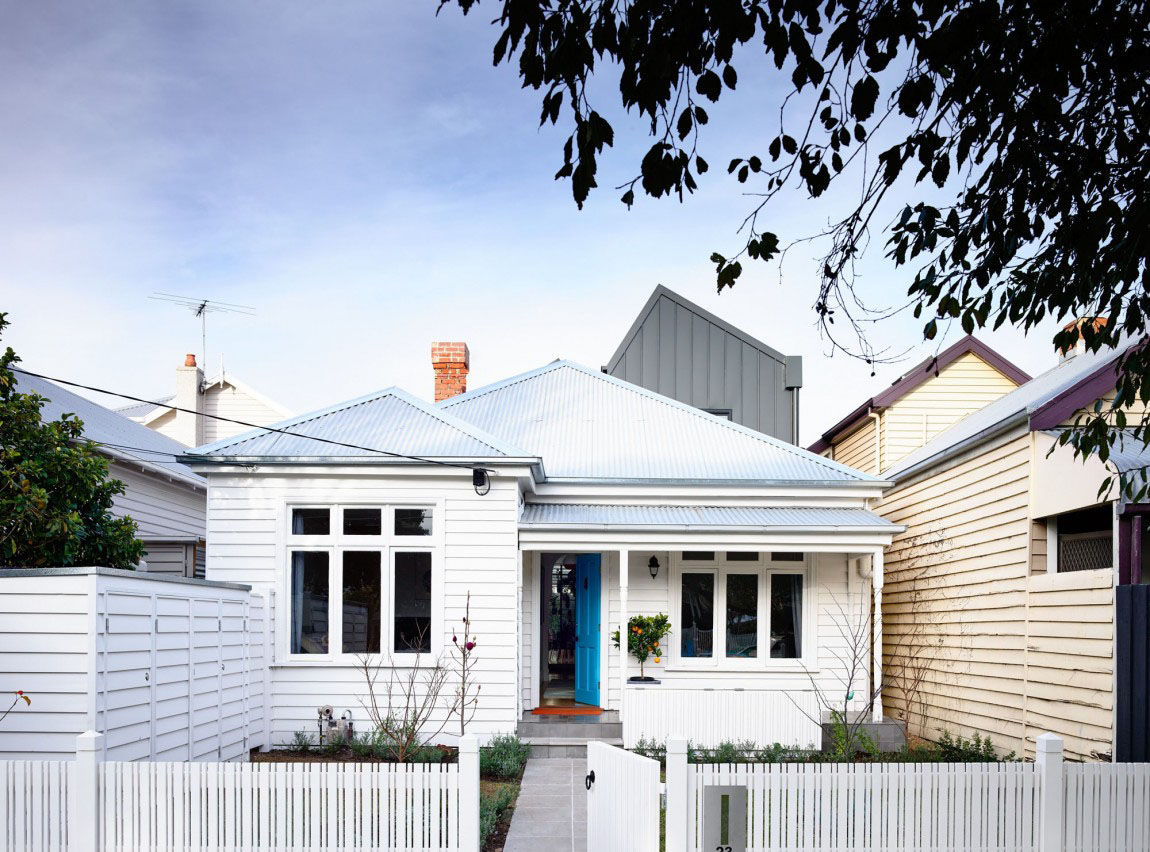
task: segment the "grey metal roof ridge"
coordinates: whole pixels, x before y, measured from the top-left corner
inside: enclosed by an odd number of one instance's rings
[[[797,445],[790,444],[732,421],[716,418],[700,409],[654,392],[611,375],[568,360],[557,359],[548,364],[479,389],[444,400],[435,405],[447,408],[469,401],[519,383],[528,381],[558,369],[569,368],[590,377],[644,397],[652,401],[697,417],[720,428],[730,429],[767,445],[835,471],[849,475],[855,479],[873,484],[882,482],[882,480],[819,455]]]

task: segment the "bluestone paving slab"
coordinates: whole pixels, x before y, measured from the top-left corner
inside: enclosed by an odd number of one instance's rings
[[[525,768],[520,792],[503,852],[536,852],[542,848],[550,852],[586,852],[586,796],[583,780],[585,773],[585,759],[547,759],[531,758]]]

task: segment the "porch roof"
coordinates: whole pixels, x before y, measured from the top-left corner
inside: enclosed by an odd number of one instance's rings
[[[660,530],[777,531],[835,531],[897,533],[903,528],[863,508],[815,507],[689,506],[550,503],[526,503],[521,516],[520,527],[527,529],[602,529],[615,528]]]

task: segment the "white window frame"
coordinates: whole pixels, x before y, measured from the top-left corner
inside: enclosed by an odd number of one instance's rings
[[[283,566],[282,577],[286,615],[282,630],[277,630],[277,640],[281,653],[276,664],[359,666],[363,654],[342,652],[343,622],[343,553],[349,551],[381,552],[381,600],[380,605],[381,635],[379,656],[396,668],[413,667],[416,657],[437,657],[444,649],[444,531],[445,521],[444,502],[441,498],[407,499],[402,501],[319,499],[285,499],[280,526],[280,551]],[[430,552],[432,569],[430,653],[394,653],[394,553],[400,551]],[[329,552],[328,649],[326,654],[291,653],[292,616],[292,552],[297,551],[322,551]],[[331,512],[330,534],[326,536],[291,534],[293,509],[326,508]],[[381,514],[381,535],[344,535],[343,530],[344,509],[379,508]],[[395,509],[432,510],[432,532],[429,536],[395,535]]]
[[[695,671],[750,671],[755,672],[817,670],[818,648],[817,609],[814,604],[813,567],[813,554],[805,553],[802,562],[771,562],[771,551],[760,551],[758,561],[732,561],[727,558],[727,551],[714,550],[714,560],[685,560],[680,551],[670,553],[669,600],[672,624],[670,670]],[[732,574],[749,574],[758,576],[758,648],[769,654],[770,586],[772,577],[777,574],[801,576],[803,589],[801,647],[801,654],[798,658],[726,657],[726,602],[727,577]],[[714,614],[713,657],[683,657],[677,627],[682,615],[682,575],[692,573],[711,574],[715,577],[713,610]]]

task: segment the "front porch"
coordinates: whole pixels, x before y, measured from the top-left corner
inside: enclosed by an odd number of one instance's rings
[[[707,748],[728,740],[817,748],[822,738],[819,723],[828,701],[882,719],[881,700],[870,704],[873,683],[882,683],[882,623],[872,624],[872,612],[881,612],[882,546],[888,542],[893,526],[862,509],[732,509],[747,522],[704,525],[609,523],[619,510],[645,509],[648,516],[674,517],[676,507],[580,507],[574,519],[552,503],[540,511],[528,503],[521,523],[520,642],[521,735],[565,741],[600,738],[597,724],[609,724],[628,748],[645,739],[661,742],[679,735]],[[635,683],[640,664],[611,638],[633,615],[669,615],[672,631],[643,672],[657,682]],[[610,722],[595,716],[562,716],[566,712],[610,713]],[[687,507],[692,517],[699,517],[700,507]]]

